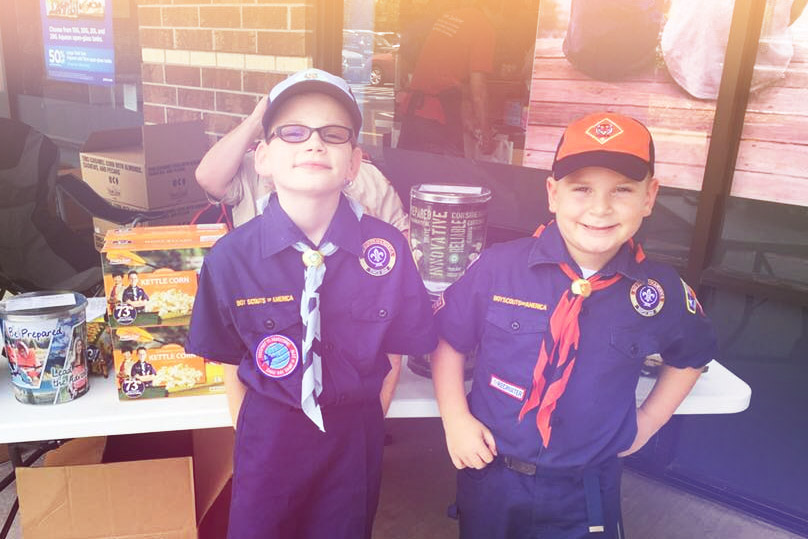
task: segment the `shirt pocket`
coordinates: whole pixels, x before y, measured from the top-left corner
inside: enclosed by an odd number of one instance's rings
[[[249,352],[254,356],[257,349],[261,342],[266,338],[273,335],[281,335],[293,341],[299,349],[302,338],[302,323],[299,312],[299,302],[290,302],[283,304],[252,306],[239,308],[236,312],[234,317],[237,325],[237,330]]]
[[[487,310],[484,333],[477,356],[480,369],[486,374],[486,380],[480,380],[488,385],[492,384],[491,375],[507,383],[517,385],[524,388],[529,387],[532,380],[532,371],[537,360],[541,344],[548,330],[549,314],[545,311],[492,303]],[[493,379],[494,384],[499,383]]]
[[[659,352],[659,339],[654,335],[635,327],[612,327],[610,334],[610,354],[606,357],[623,364],[627,363],[636,366],[638,370],[645,359],[649,355]]]
[[[398,312],[398,304],[394,294],[378,293],[380,294],[362,294],[353,299],[350,303],[349,327],[344,328],[342,335],[349,337],[340,339],[340,348],[353,364],[361,370],[365,367],[370,367],[380,352],[384,352],[383,348],[384,338]]]

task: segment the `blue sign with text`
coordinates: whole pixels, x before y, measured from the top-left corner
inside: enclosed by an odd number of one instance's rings
[[[49,79],[99,85],[110,85],[114,83],[115,68],[112,29],[112,9],[110,0],[41,0],[43,40],[46,69]]]

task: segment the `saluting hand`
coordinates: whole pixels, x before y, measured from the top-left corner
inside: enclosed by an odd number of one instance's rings
[[[493,435],[488,428],[471,414],[467,413],[450,420],[444,421],[444,426],[448,451],[453,463],[458,470],[467,467],[481,469],[491,462],[497,454],[496,445]]]

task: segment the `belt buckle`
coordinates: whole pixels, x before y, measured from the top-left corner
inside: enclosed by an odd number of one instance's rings
[[[503,459],[506,468],[513,470],[524,475],[533,476],[536,474],[536,465],[532,463],[522,461],[509,456],[504,456]]]

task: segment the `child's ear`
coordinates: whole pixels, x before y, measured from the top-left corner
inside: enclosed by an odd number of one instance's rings
[[[254,166],[256,173],[260,176],[264,176],[266,177],[271,176],[271,163],[269,158],[268,143],[263,140],[258,145],[254,153]]]
[[[548,206],[551,213],[556,213],[556,203],[558,186],[558,182],[552,176],[548,176],[546,180],[546,186],[548,198]]]
[[[358,146],[354,146],[352,150],[350,165],[348,172],[348,176],[346,179],[349,181],[353,181],[357,177],[361,163],[362,159],[362,150]]]
[[[649,178],[647,181],[646,198],[644,203],[644,207],[643,216],[646,217],[651,215],[659,189],[659,180],[655,178]]]

